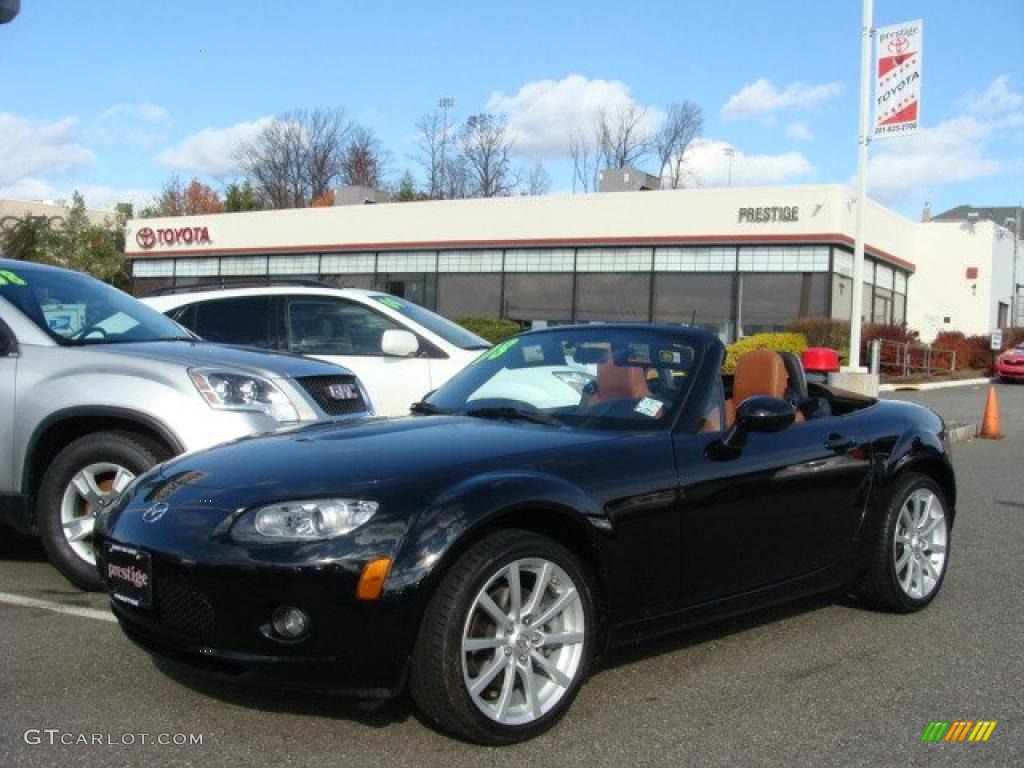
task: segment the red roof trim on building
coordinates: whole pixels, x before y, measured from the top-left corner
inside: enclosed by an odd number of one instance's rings
[[[252,248],[210,248],[187,250],[168,250],[125,253],[131,259],[154,259],[168,257],[203,257],[241,255],[270,255],[284,253],[334,253],[393,250],[481,248],[505,248],[551,246],[583,247],[609,245],[743,244],[748,243],[813,243],[854,245],[854,238],[838,233],[765,235],[635,236],[578,238],[546,238],[483,240],[386,242],[380,243],[297,245]],[[875,247],[866,244],[865,251],[875,257],[911,272],[916,269],[914,264]]]

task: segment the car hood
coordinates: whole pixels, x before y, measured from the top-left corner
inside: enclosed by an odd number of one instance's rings
[[[203,341],[160,341],[156,342],[91,345],[83,348],[93,351],[136,358],[142,358],[189,367],[225,367],[235,370],[241,370],[271,378],[295,378],[309,376],[325,376],[351,372],[339,366],[295,355],[254,348],[216,344]]]
[[[291,498],[342,494],[358,496],[400,495],[412,484],[421,489],[453,480],[456,476],[480,470],[482,464],[495,463],[505,469],[527,464],[538,470],[557,455],[562,462],[575,446],[616,439],[616,433],[577,430],[458,416],[417,416],[398,419],[368,419],[356,422],[319,425],[239,441],[175,459],[139,483],[134,494],[144,502],[188,503],[195,497],[233,508]]]

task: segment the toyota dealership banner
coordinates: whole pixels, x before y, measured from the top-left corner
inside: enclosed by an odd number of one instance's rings
[[[874,138],[884,138],[904,135],[916,132],[919,126],[922,55],[923,24],[920,19],[879,29],[877,35]]]

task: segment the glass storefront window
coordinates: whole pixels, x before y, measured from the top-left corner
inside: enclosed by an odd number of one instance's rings
[[[571,318],[573,279],[572,274],[532,274],[507,274],[505,278],[504,309],[503,315],[509,319],[525,322],[543,321],[559,323],[569,322]]]
[[[642,274],[577,274],[576,303],[576,320],[580,322],[603,321],[646,322],[649,316],[650,296],[650,273]]]
[[[834,319],[849,320],[852,308],[852,278],[836,274],[832,277],[832,286],[831,317]]]
[[[731,338],[733,317],[733,274],[657,274],[655,278],[654,305],[654,322],[681,323],[702,327],[716,333],[724,341],[728,342]]]
[[[438,312],[447,317],[467,317],[474,316],[495,318],[500,314],[501,274],[440,274],[438,280]]]
[[[741,276],[741,290],[740,337],[762,332],[782,331],[792,319],[803,317],[823,317],[825,313],[826,292],[828,284],[828,273],[752,274],[748,273]]]

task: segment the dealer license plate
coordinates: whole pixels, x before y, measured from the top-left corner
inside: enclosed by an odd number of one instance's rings
[[[138,608],[149,608],[152,602],[152,571],[150,553],[121,545],[112,543],[108,545],[103,575],[113,598],[119,601]]]

